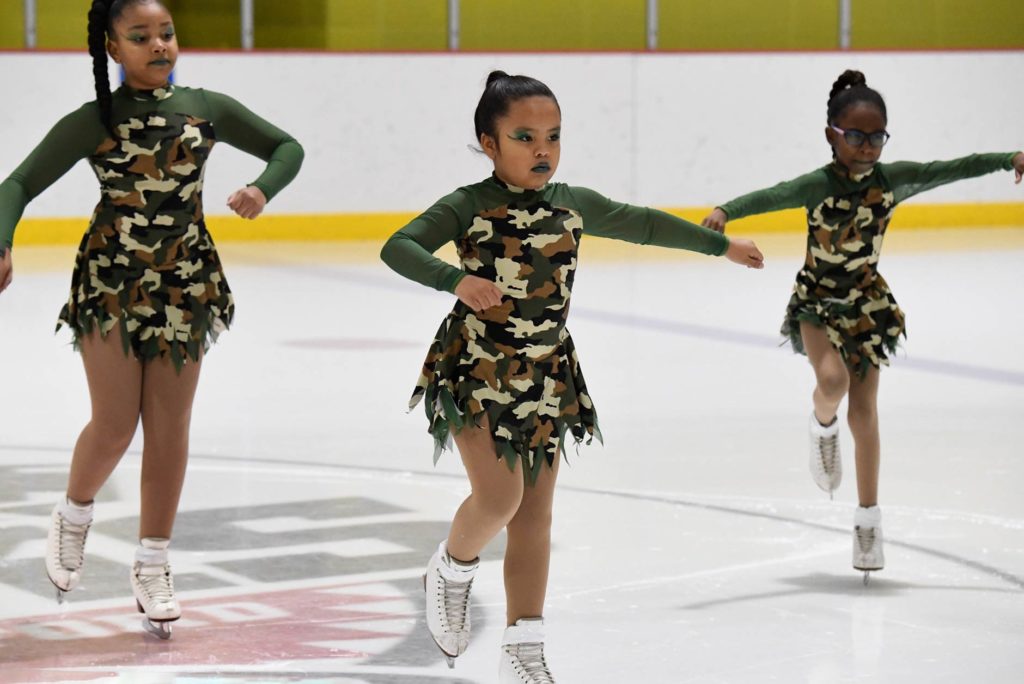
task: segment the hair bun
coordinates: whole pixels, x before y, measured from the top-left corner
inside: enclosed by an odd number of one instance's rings
[[[509,74],[501,70],[495,70],[490,72],[487,78],[485,87],[489,87],[497,81],[504,79],[510,78]]]
[[[855,70],[845,70],[837,79],[834,83],[830,92],[829,97],[830,102],[834,98],[841,92],[849,88],[861,86],[867,86],[866,78],[862,72]]]

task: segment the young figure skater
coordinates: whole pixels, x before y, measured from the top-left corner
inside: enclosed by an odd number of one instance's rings
[[[449,535],[429,561],[425,578],[427,626],[450,664],[466,649],[470,635],[469,595],[482,548],[505,527],[508,535],[504,567],[508,627],[503,637],[499,674],[501,684],[554,682],[544,659],[543,607],[548,579],[552,501],[559,461],[568,432],[577,443],[600,436],[595,410],[585,384],[571,337],[565,328],[580,236],[588,234],[725,256],[735,263],[761,269],[762,255],[751,241],[732,239],[656,210],[614,202],[587,188],[549,182],[560,163],[560,106],[547,86],[532,78],[491,72],[475,113],[476,138],[493,163],[495,172],[487,180],[455,190],[392,236],[382,250],[382,259],[397,272],[421,284],[454,294],[459,299],[435,336],[409,407],[423,400],[435,443],[435,460],[454,437],[473,490],[456,513]],[[461,269],[436,258],[432,253],[449,241],[457,244]]]
[[[190,415],[205,349],[232,320],[234,305],[215,247],[204,223],[202,197],[204,165],[215,142],[224,141],[269,163],[258,179],[229,196],[228,207],[250,220],[297,174],[304,154],[297,141],[223,94],[169,85],[178,50],[171,14],[158,0],[95,0],[88,14],[89,51],[93,58],[97,99],[64,117],[0,188],[0,290],[11,282],[13,230],[27,204],[84,157],[88,159],[101,185],[101,197],[78,251],[69,298],[57,322],[70,328],[85,365],[93,415],[75,445],[66,495],[54,508],[47,542],[46,569],[60,600],[80,582],[85,540],[93,518],[93,500],[129,446],[141,417],[144,436],[141,484],[140,542],[129,578],[147,629],[168,639],[171,622],[180,618],[167,552],[186,468]],[[107,54],[124,69],[125,85],[110,93]]]
[[[859,506],[854,514],[853,567],[866,573],[883,569],[884,561],[878,491],[880,451],[877,405],[880,366],[888,363],[887,353],[894,351],[904,330],[904,316],[877,267],[885,231],[896,205],[909,197],[949,182],[1015,168],[1018,184],[1024,171],[1024,153],[977,154],[949,161],[879,163],[882,148],[888,139],[886,106],[880,94],[867,86],[863,73],[846,70],[833,85],[828,102],[825,136],[833,151],[833,161],[825,167],[770,188],[753,192],[719,206],[702,223],[721,232],[728,220],[787,208],[806,207],[809,227],[805,264],[798,274],[782,328],[796,352],[808,355],[816,377],[810,428],[810,471],[816,484],[831,495],[843,476],[839,450],[837,409],[844,396],[849,395],[847,419],[854,439]]]

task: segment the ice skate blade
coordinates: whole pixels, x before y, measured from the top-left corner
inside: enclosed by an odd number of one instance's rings
[[[65,596],[66,592],[59,587],[55,587],[56,593],[56,598],[58,605],[64,605],[66,601]]]
[[[449,669],[454,669],[455,665],[455,661],[457,657],[450,654],[446,651],[435,641],[434,642],[435,644],[441,652],[445,659]]]
[[[881,570],[881,568],[856,568],[854,569],[863,572],[863,583],[866,587],[869,583],[870,577],[874,572]]]
[[[168,622],[163,622],[153,621],[145,617],[142,621],[142,625],[146,632],[155,636],[162,640],[169,640],[172,635],[172,625]]]

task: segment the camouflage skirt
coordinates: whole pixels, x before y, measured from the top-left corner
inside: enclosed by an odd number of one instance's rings
[[[431,346],[409,405],[411,410],[423,399],[431,433],[435,440],[434,463],[438,460],[443,449],[451,447],[451,434],[468,425],[480,426],[486,416],[499,459],[503,458],[510,469],[515,469],[517,459],[522,459],[524,471],[530,481],[534,481],[544,462],[552,467],[560,451],[564,451],[566,434],[570,433],[577,444],[601,436],[594,407],[587,391],[572,339],[564,329],[554,350],[539,358],[532,358],[521,350],[498,345],[476,334],[463,318],[454,313],[446,318]]]
[[[66,324],[72,331],[76,349],[83,337],[98,329],[104,338],[115,328],[119,328],[125,352],[142,361],[168,356],[178,370],[189,360],[198,361],[202,353],[231,322],[234,311],[233,299],[211,237],[201,220],[188,226],[132,227],[128,232],[119,231],[112,222],[95,222],[81,242],[72,276],[70,297],[60,313],[57,329]]]
[[[831,343],[839,352],[847,366],[862,379],[870,367],[889,365],[888,354],[896,351],[900,336],[906,337],[904,315],[882,276],[876,276],[870,286],[864,289],[852,288],[846,298],[822,298],[811,295],[806,284],[798,280],[787,308],[786,316],[780,332],[788,338],[795,352],[806,355],[800,331],[800,323],[805,322],[824,328]]]

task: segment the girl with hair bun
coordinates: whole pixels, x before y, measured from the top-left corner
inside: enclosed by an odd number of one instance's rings
[[[1006,152],[973,155],[949,161],[880,163],[881,150],[888,139],[886,106],[881,94],[869,87],[862,72],[847,70],[836,80],[829,94],[825,135],[832,150],[833,162],[804,176],[741,196],[720,206],[704,219],[703,225],[723,232],[727,220],[788,208],[806,207],[809,231],[805,264],[798,274],[781,331],[796,352],[807,355],[816,377],[812,413],[809,420],[811,474],[818,487],[832,495],[841,482],[842,466],[839,450],[837,410],[844,396],[849,396],[847,418],[854,441],[859,507],[855,510],[853,534],[853,568],[863,571],[866,583],[870,573],[884,568],[883,540],[878,495],[880,448],[877,408],[879,370],[905,333],[904,315],[877,267],[882,241],[895,207],[909,197],[944,184],[1003,170],[1015,170],[1018,184],[1024,173],[1024,152]]]
[[[148,629],[164,639],[170,636],[170,623],[181,616],[168,559],[168,548],[186,468],[191,411],[204,353],[216,336],[230,325],[235,306],[214,245],[204,223],[202,196],[204,165],[215,142],[223,141],[268,162],[261,176],[229,197],[228,206],[242,218],[252,219],[297,175],[304,153],[295,140],[224,94],[170,84],[179,49],[170,12],[157,0],[94,0],[88,13],[88,40],[98,97],[60,120],[39,145],[0,186],[0,292],[11,283],[13,232],[27,204],[85,157],[99,179],[101,196],[78,252],[69,296],[57,323],[69,327],[83,359],[93,412],[75,447],[66,494],[54,508],[47,542],[46,569],[60,599],[78,585],[83,569],[85,540],[93,519],[93,499],[127,450],[141,418],[144,437],[141,483],[140,541],[130,575],[131,588]],[[108,55],[124,69],[124,84],[112,93],[108,78]]]
[[[554,681],[544,659],[543,610],[549,570],[552,502],[560,457],[568,438],[577,443],[600,436],[597,419],[566,324],[579,242],[583,233],[716,255],[752,268],[762,268],[762,255],[751,241],[733,239],[659,211],[615,202],[589,189],[551,182],[560,158],[561,110],[550,88],[534,78],[491,72],[474,116],[476,139],[495,167],[491,178],[453,191],[392,236],[381,251],[382,259],[399,274],[432,288],[454,294],[458,301],[435,335],[409,406],[423,400],[435,446],[434,461],[454,439],[473,488],[455,515],[449,535],[429,561],[425,578],[427,628],[450,664],[466,650],[470,635],[470,591],[483,547],[504,528],[508,529],[504,573],[507,602],[507,624],[500,655],[499,681],[503,684],[549,684]],[[436,258],[432,253],[449,241],[457,245],[461,269]]]

